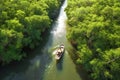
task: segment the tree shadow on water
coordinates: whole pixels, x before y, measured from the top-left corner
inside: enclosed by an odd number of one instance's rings
[[[83,66],[84,65],[78,64],[76,62],[78,57],[75,55],[74,54],[76,53],[76,49],[71,49],[71,52],[68,53],[70,53],[70,57],[71,57],[75,65],[76,69],[76,71],[79,75],[82,80],[93,80],[91,79],[90,79],[89,75]]]
[[[64,55],[65,54],[63,54],[60,60],[56,61],[56,64],[57,70],[61,71],[63,68]]]
[[[51,61],[52,60],[50,56],[47,55],[48,53],[45,54],[41,52],[41,54],[33,55],[27,58],[22,61],[18,62],[15,62],[5,66],[0,66],[0,80],[43,80],[43,75],[45,71],[47,64],[49,64]]]
[[[34,50],[30,51],[27,52],[27,57],[24,58],[20,61],[14,61],[11,63],[4,66],[0,65],[0,80],[43,80],[43,75],[45,72],[46,67],[52,60],[51,55],[47,55],[49,54],[48,49],[51,47],[53,39],[52,40],[52,34],[51,36],[49,32],[45,34],[46,36],[47,34],[47,37],[45,36],[45,38],[43,38],[43,40],[40,45],[41,46],[36,47]],[[51,38],[49,38],[50,36]]]

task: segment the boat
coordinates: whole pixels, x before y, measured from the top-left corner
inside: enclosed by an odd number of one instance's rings
[[[65,49],[63,44],[61,44],[57,50],[55,57],[55,58],[57,61],[61,59],[61,58],[64,53]]]

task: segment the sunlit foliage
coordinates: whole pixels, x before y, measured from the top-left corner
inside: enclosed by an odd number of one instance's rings
[[[95,80],[119,80],[120,78],[119,76],[120,72],[120,1],[118,0],[69,0],[68,2],[68,6],[66,10],[67,11],[69,28],[68,29],[68,33],[67,37],[76,48],[78,50],[76,54],[78,57],[77,63],[82,64],[90,74],[91,78]]]
[[[45,34],[41,34],[47,29],[51,27],[50,26],[54,18],[55,19],[57,17],[60,6],[63,0],[0,0],[0,63],[8,63],[14,60],[21,60],[24,55],[25,57],[25,52],[22,50],[27,47],[27,49],[32,49],[39,45],[42,39],[42,35],[44,35]]]

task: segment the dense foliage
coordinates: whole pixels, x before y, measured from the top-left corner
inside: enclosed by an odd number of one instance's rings
[[[22,57],[25,56],[25,52],[22,50],[26,47],[30,49],[32,49],[39,44],[42,39],[41,35],[43,35],[42,33],[47,29],[49,28],[51,23],[52,23],[53,19],[54,19],[57,17],[59,8],[63,0],[0,0],[0,62],[7,63],[8,63],[14,60],[21,60]]]
[[[89,73],[91,78],[95,80],[119,80],[120,78],[119,73],[120,75],[120,1],[118,0],[69,0],[68,2],[68,6],[66,10],[67,11],[69,28],[68,29],[68,33],[67,37],[76,48],[77,50],[76,56],[77,54],[78,56],[77,62],[80,64],[84,64],[83,65]]]

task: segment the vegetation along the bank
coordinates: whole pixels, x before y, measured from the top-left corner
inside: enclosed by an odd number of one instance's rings
[[[69,0],[67,9],[66,9],[68,17],[68,23],[69,27],[68,28],[68,32],[67,37],[72,44],[76,47],[77,51],[76,56],[77,54],[78,58],[76,62],[79,64],[82,64],[88,72],[90,76],[93,80],[120,80],[120,75],[119,77],[120,71],[120,1],[118,0]]]
[[[50,26],[52,22],[57,16],[59,12],[58,12],[61,5],[63,1],[64,0],[0,0],[0,63],[9,63],[14,60],[20,60],[25,56],[25,52],[23,50],[24,48],[33,49],[37,46],[40,45],[40,40],[41,42],[42,38],[41,36],[45,34],[41,34],[47,29],[51,27]]]

